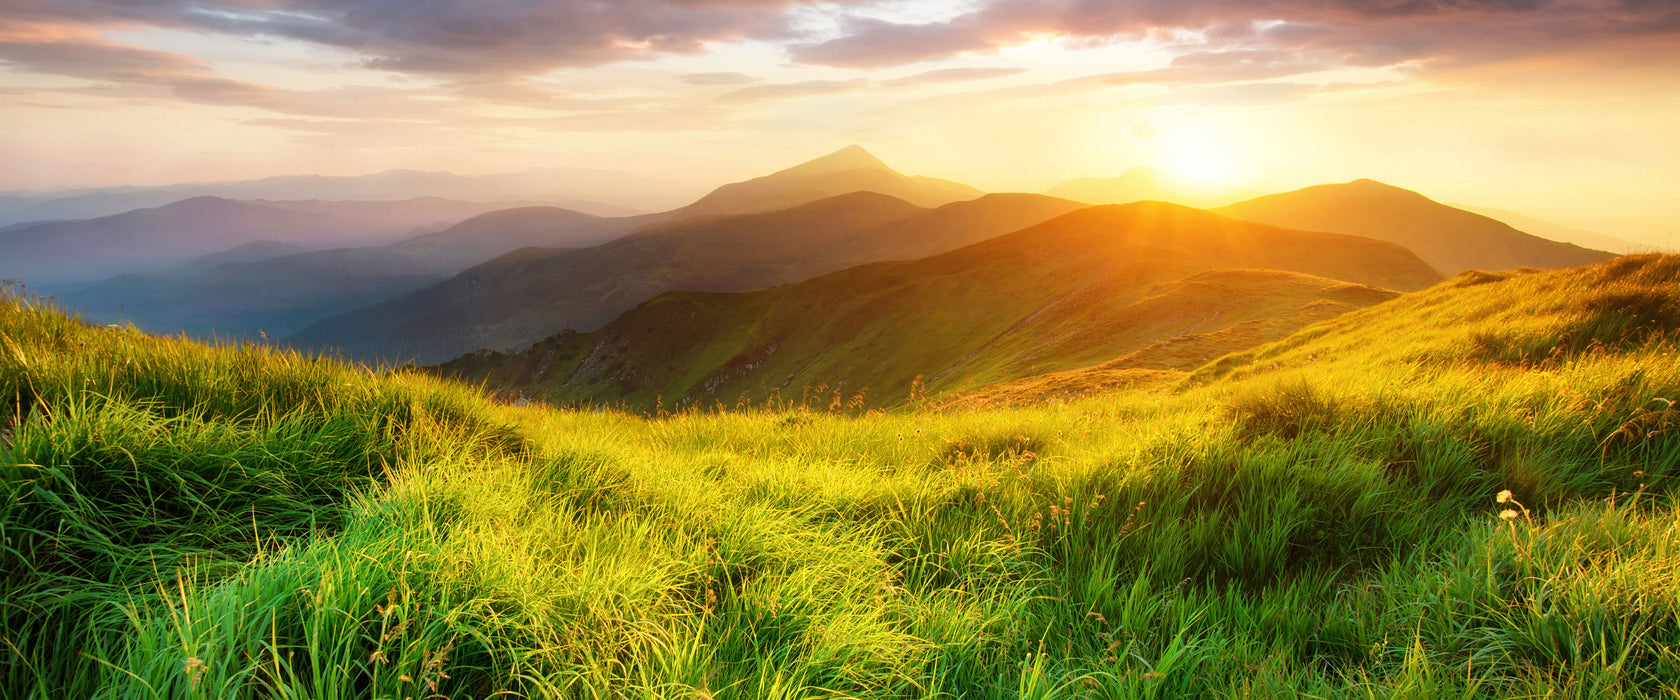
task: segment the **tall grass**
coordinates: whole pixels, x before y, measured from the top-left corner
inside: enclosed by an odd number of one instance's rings
[[[1680,460],[1680,357],[1667,313],[1680,289],[1675,258],[1638,258],[1580,271],[1459,279],[1219,363],[1172,390],[1142,389],[1048,407],[940,413],[911,410],[858,416],[802,409],[657,417],[497,405],[469,389],[410,374],[379,374],[250,346],[211,347],[99,327],[18,302],[0,306],[0,384],[15,431],[0,454],[4,697],[710,697],[1121,698],[1214,697],[1666,697],[1680,691],[1680,587],[1672,488]],[[1580,338],[1539,354],[1477,337],[1531,338],[1572,327]],[[1526,511],[1494,498],[1505,489]]]

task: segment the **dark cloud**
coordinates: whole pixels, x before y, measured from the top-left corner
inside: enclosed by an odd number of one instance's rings
[[[163,76],[205,77],[196,59],[122,45],[102,38],[107,30],[150,26],[242,36],[283,38],[346,49],[372,68],[476,80],[511,81],[556,69],[701,51],[709,44],[747,39],[781,42],[796,62],[856,69],[878,69],[967,54],[984,54],[1040,37],[1060,37],[1077,45],[1143,38],[1162,40],[1206,63],[1176,63],[1153,79],[1176,80],[1222,72],[1233,80],[1329,66],[1461,66],[1549,53],[1596,51],[1654,38],[1671,48],[1680,32],[1680,3],[1675,0],[977,0],[973,10],[944,22],[909,24],[845,15],[848,5],[877,5],[874,0],[254,0],[0,0],[0,59],[22,69],[102,80],[157,81]],[[812,42],[789,11],[804,4],[842,13],[838,37]],[[178,88],[186,94],[260,102],[252,87],[185,83]],[[754,79],[738,73],[699,73],[681,77],[688,84],[749,85]],[[927,73],[888,83],[901,85],[979,79],[986,74]],[[1277,53],[1293,54],[1293,62],[1274,58]]]
[[[870,82],[866,78],[841,81],[824,80],[762,85],[744,88],[727,93],[719,97],[719,102],[736,103],[784,99],[849,92],[866,87]]]
[[[824,42],[789,47],[795,61],[840,67],[871,68],[947,58],[960,54],[985,53],[1042,36],[1058,36],[1075,43],[1154,38],[1220,60],[1242,58],[1242,51],[1290,52],[1315,65],[1385,66],[1408,62],[1426,62],[1446,66],[1513,59],[1562,51],[1614,51],[1627,38],[1661,36],[1672,46],[1680,36],[1680,2],[1665,0],[1265,0],[989,0],[971,12],[944,22],[910,25],[867,20],[847,23],[844,36]]]
[[[956,68],[933,70],[906,76],[886,81],[883,85],[895,87],[974,81],[998,78],[1027,72],[1026,68],[982,67]]]

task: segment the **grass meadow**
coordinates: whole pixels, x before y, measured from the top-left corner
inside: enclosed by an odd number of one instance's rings
[[[1680,696],[1680,406],[1680,257],[1641,256],[1578,270],[1466,275],[1213,362],[1177,379],[1048,405],[871,411],[779,406],[655,415],[503,405],[472,388],[413,372],[377,372],[254,345],[213,346],[87,324],[27,299],[0,304],[0,563],[0,696],[8,698],[1262,698],[1636,698]]]

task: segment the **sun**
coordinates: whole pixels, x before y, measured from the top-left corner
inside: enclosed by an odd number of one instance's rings
[[[1223,141],[1204,132],[1179,131],[1162,135],[1153,142],[1157,157],[1157,167],[1172,174],[1203,184],[1227,184],[1236,177],[1238,168],[1232,151]]]

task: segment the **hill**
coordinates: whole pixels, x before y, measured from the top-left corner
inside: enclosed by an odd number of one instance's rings
[[[1551,240],[1577,245],[1582,247],[1624,254],[1648,251],[1652,247],[1601,233],[1568,226],[1503,209],[1454,204],[1456,207],[1498,220],[1522,231]]]
[[[1139,201],[1162,201],[1200,208],[1208,208],[1226,205],[1257,196],[1259,193],[1228,185],[1204,182],[1147,167],[1138,166],[1115,178],[1080,178],[1062,183],[1046,191],[1047,195],[1095,204],[1121,204]]]
[[[188,263],[182,268],[207,269],[226,264],[249,263],[308,252],[308,249],[296,244],[264,240],[244,244],[203,256]]]
[[[1555,268],[1575,266],[1608,260],[1613,254],[1535,237],[1494,219],[1435,202],[1418,193],[1371,180],[1365,179],[1346,183],[1314,186],[1286,193],[1265,196],[1216,209],[1227,216],[1291,228],[1328,231],[1371,237],[1398,243],[1414,251],[1427,262],[1448,275],[1472,269],[1504,270],[1522,267]]]
[[[554,401],[618,403],[650,409],[657,400],[703,405],[821,386],[854,394],[867,386],[871,405],[892,404],[909,395],[918,376],[935,392],[1096,364],[1161,343],[1203,334],[1260,342],[1279,333],[1233,331],[1244,322],[1302,310],[1301,316],[1273,320],[1274,328],[1291,330],[1328,313],[1384,301],[1395,294],[1379,287],[1415,290],[1439,280],[1439,275],[1411,253],[1393,244],[1347,235],[1293,231],[1244,222],[1162,202],[1083,209],[1014,233],[929,258],[862,266],[793,285],[740,294],[670,293],[644,304],[593,333],[562,333],[514,356],[482,352],[440,366],[444,374]],[[1208,344],[1198,353],[1165,365],[1187,369],[1239,346]],[[1232,269],[1284,271],[1198,273]]]
[[[907,176],[894,170],[861,147],[852,145],[822,157],[764,176],[722,186],[693,203],[676,211],[673,219],[712,214],[735,214],[778,210],[830,197],[861,191],[883,194],[926,208],[978,198],[983,192],[962,184],[921,176]]]
[[[793,282],[863,263],[945,250],[1017,229],[1077,208],[1079,204],[1035,195],[992,195],[928,211],[882,194],[858,192],[769,213],[704,217],[650,227],[602,246],[580,251],[523,251],[480,265],[434,287],[316,323],[288,339],[302,347],[333,348],[359,357],[436,362],[481,348],[503,348],[529,344],[561,329],[594,329],[640,303],[670,289],[746,290]]]
[[[751,411],[644,416],[500,405],[469,388],[406,372],[382,374],[248,344],[213,347],[93,325],[6,298],[0,312],[0,533],[0,696],[22,700],[75,697],[643,697],[1054,697],[1074,693],[1099,698],[1230,697],[1669,697],[1680,672],[1680,580],[1673,561],[1680,422],[1680,258],[1644,256],[1577,270],[1472,274],[1308,328],[1173,385],[1121,390],[1034,409],[872,412],[757,404]]]
[[[0,277],[20,279],[33,285],[54,286],[95,281],[119,274],[159,271],[183,265],[198,258],[249,243],[264,241],[314,248],[384,244],[427,230],[442,228],[487,211],[503,208],[507,205],[426,199],[391,202],[321,201],[276,202],[231,200],[201,196],[152,209],[144,209],[90,220],[43,223],[0,233]]]
[[[613,239],[644,223],[643,218],[603,218],[552,207],[524,207],[487,212],[440,231],[380,246],[329,249],[274,256],[258,252],[274,249],[247,246],[216,254],[175,270],[145,275],[125,275],[56,295],[61,304],[108,322],[131,322],[151,332],[185,331],[193,335],[256,338],[260,331],[275,336],[294,332],[319,319],[406,294],[441,281],[462,270],[525,246],[588,247]],[[262,255],[248,261],[236,258]]]
[[[88,219],[108,216],[139,209],[160,207],[183,200],[204,197],[239,200],[295,201],[396,201],[431,198],[485,202],[532,202],[573,209],[600,216],[629,216],[649,211],[594,200],[616,200],[627,191],[653,195],[657,199],[669,199],[680,189],[665,181],[594,169],[570,168],[539,168],[521,172],[471,176],[436,171],[392,170],[357,176],[281,176],[239,181],[176,184],[152,187],[131,186],[45,191],[0,191],[0,224],[27,221]]]

